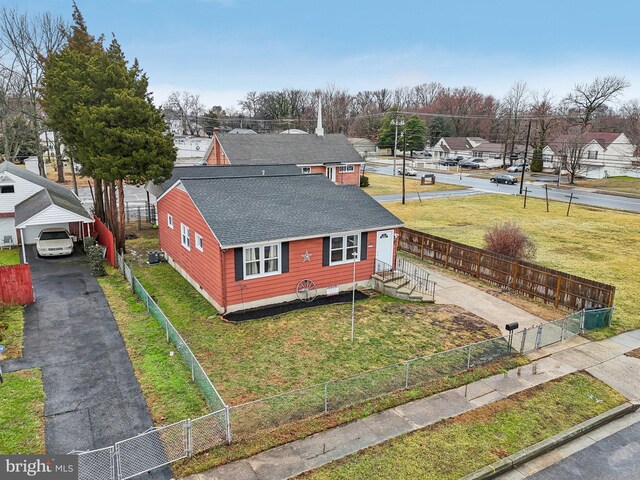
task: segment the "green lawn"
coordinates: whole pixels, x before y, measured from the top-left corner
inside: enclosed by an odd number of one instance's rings
[[[5,345],[5,352],[0,355],[0,360],[20,357],[22,353],[23,339],[24,307],[20,305],[14,306],[8,306],[0,305],[0,345]]]
[[[43,389],[40,369],[33,369],[4,374],[4,383],[0,384],[0,454],[45,454],[44,429],[44,401],[45,395]]]
[[[300,476],[312,480],[368,480],[397,478],[433,480],[456,479],[556,434],[623,403],[625,399],[611,388],[585,373],[576,373],[514,395],[508,398],[370,448]]]
[[[20,250],[17,248],[13,248],[9,249],[0,249],[0,266],[14,265],[20,263]]]
[[[523,209],[522,198],[505,195],[481,195],[481,196],[434,199],[421,203],[413,201],[403,206],[399,203],[385,204],[386,208],[403,220],[407,227],[475,246],[483,246],[483,235],[487,228],[499,222],[515,221],[533,238],[537,246],[535,262],[556,269],[616,286],[615,311],[613,327],[589,334],[593,338],[598,339],[627,330],[640,328],[640,312],[636,306],[640,284],[637,274],[640,269],[640,251],[637,244],[640,239],[640,216],[627,213],[575,205],[571,209],[570,217],[566,217],[567,203],[552,202],[547,214],[544,200],[528,199],[527,208]]]
[[[153,316],[149,314],[141,300],[132,294],[129,286],[116,270],[108,268],[108,276],[98,279],[117,322],[154,423],[158,425],[171,423],[188,418],[195,418],[210,411],[200,390],[191,379],[191,373],[177,352],[171,357],[170,352],[176,348],[166,342],[164,330]]]
[[[362,188],[365,192],[372,196],[386,195],[391,194],[397,194],[402,192],[402,176],[397,175],[395,176],[370,173],[366,173],[370,183],[368,187]],[[418,192],[422,193],[439,191],[467,189],[467,187],[441,183],[437,183],[433,185],[421,185],[419,178],[406,176],[405,179],[405,193],[414,193]]]
[[[455,306],[409,303],[382,296],[360,301],[356,303],[356,342],[350,343],[350,303],[310,308],[266,319],[246,322],[236,325],[221,321],[213,307],[168,264],[151,267],[140,264],[134,266],[134,272],[190,346],[226,402],[233,405],[355,374],[419,356],[426,355],[499,335],[497,328]]]
[[[584,187],[595,188],[602,191],[604,193],[619,193],[640,196],[640,178],[629,177],[625,176],[618,177],[611,177],[606,179],[592,180],[581,180],[576,182],[577,185]]]

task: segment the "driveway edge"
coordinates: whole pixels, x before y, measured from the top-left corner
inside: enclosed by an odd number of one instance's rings
[[[634,412],[640,408],[640,403],[632,403],[626,402],[621,405],[577,425],[569,429],[493,463],[465,476],[460,480],[480,480],[491,479],[523,464],[562,445],[596,429],[618,418]]]

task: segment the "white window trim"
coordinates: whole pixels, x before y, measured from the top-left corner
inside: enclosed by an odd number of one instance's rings
[[[282,266],[282,246],[281,242],[275,242],[271,243],[266,243],[247,245],[243,246],[243,279],[252,279],[272,276],[281,274]],[[272,272],[264,273],[265,269],[264,246],[273,246],[277,244],[278,250],[278,254],[277,258],[278,262],[278,270]],[[261,273],[251,275],[247,273],[247,262],[246,249],[260,248],[260,258],[259,260]],[[250,262],[254,263],[255,261]],[[274,259],[272,258],[268,260]]]
[[[342,235],[338,235],[330,236],[329,243],[329,266],[348,264],[350,264],[354,262],[353,258],[345,259],[337,262],[333,262],[331,258],[333,249],[331,247],[332,240],[335,238],[343,238],[343,244],[342,248],[343,254],[343,258],[346,257],[346,253],[347,245],[346,237],[355,235],[357,240],[357,253],[356,262],[360,261],[361,253],[361,232],[350,232]]]
[[[195,248],[201,252],[203,252],[203,237],[199,234],[196,231],[195,234]]]
[[[169,228],[174,229],[173,218],[171,214],[167,214],[167,224]]]
[[[190,245],[190,230],[188,226],[182,223],[181,224],[181,244],[185,249],[189,251],[191,250]],[[187,240],[185,244],[185,235]]]
[[[355,172],[355,167],[353,164],[349,164],[347,165],[343,165],[339,166],[339,173],[351,173]]]

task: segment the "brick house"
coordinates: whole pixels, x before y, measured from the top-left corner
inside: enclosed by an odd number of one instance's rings
[[[158,223],[161,248],[171,265],[223,314],[238,311],[297,300],[296,288],[301,280],[313,280],[319,296],[350,290],[352,286],[355,254],[356,281],[359,286],[368,286],[376,267],[393,264],[396,250],[396,231],[403,223],[356,186],[335,184],[323,175],[313,174],[256,171],[255,167],[201,167],[201,177],[182,171],[158,197]]]

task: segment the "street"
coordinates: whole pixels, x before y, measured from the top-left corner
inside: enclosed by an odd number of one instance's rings
[[[640,213],[640,199],[596,193],[577,188],[571,190],[548,185],[549,200],[568,202],[572,191],[574,195],[572,202],[578,204],[586,205],[603,208],[617,209]],[[436,181],[444,183],[470,187],[470,189],[458,192],[454,195],[476,194],[480,192],[517,195],[519,191],[520,185],[493,184],[488,179],[471,177],[467,171],[462,173],[434,173]],[[545,198],[545,184],[540,182],[531,182],[525,181],[524,185],[528,190],[527,195],[536,198]],[[366,171],[374,173],[389,175],[393,175],[393,167],[370,164],[366,164]],[[442,192],[445,196],[454,196],[453,192]],[[417,198],[416,194],[412,194],[410,199]],[[519,178],[519,174],[513,174]],[[396,201],[386,199],[384,201]],[[419,171],[419,176],[423,173]]]

